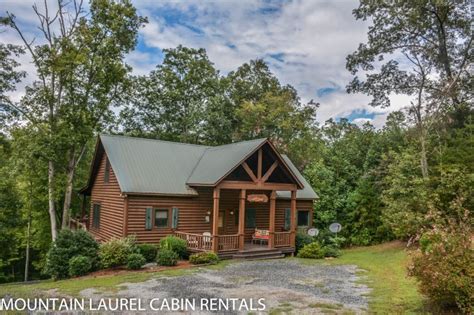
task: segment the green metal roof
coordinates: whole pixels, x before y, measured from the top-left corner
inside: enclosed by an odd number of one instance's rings
[[[208,147],[203,146],[148,139],[130,137],[101,135],[100,138],[119,183],[122,192],[187,195],[197,195],[197,192],[192,188],[186,185],[186,181],[200,158]]]
[[[260,139],[213,147],[149,139],[121,136],[101,135],[100,140],[102,144],[116,176],[122,192],[127,193],[159,194],[168,195],[197,195],[196,190],[189,186],[196,185],[214,185],[258,148],[265,143],[267,139]],[[305,187],[297,191],[297,199],[313,199],[318,198],[313,190],[287,156],[282,155],[283,159],[294,174]],[[278,192],[278,196],[282,198],[290,197],[288,192]]]
[[[264,137],[263,139],[259,139],[235,143],[231,144],[208,148],[200,159],[188,180],[188,184],[214,185],[219,180],[259,147],[267,141]]]

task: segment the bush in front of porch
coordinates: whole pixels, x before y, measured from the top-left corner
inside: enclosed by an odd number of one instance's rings
[[[215,264],[219,261],[219,257],[215,253],[211,252],[199,252],[201,253],[196,253],[191,255],[189,258],[190,263],[195,264],[193,265],[204,264]]]
[[[170,235],[169,235],[161,240],[160,239],[159,247],[159,251],[161,251],[165,249],[168,250],[175,252],[179,257],[180,258],[187,258],[188,256],[187,242],[184,240],[174,236]]]

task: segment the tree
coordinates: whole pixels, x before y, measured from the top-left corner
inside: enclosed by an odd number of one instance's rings
[[[346,67],[352,74],[356,74],[361,70],[368,72],[364,81],[356,75],[347,88],[349,92],[361,92],[372,96],[371,106],[390,107],[390,94],[405,94],[413,97],[409,110],[416,125],[420,148],[420,164],[423,178],[427,179],[429,172],[427,152],[427,138],[431,116],[444,114],[452,108],[454,111],[463,110],[462,104],[473,98],[469,85],[470,75],[468,70],[472,44],[472,38],[470,30],[471,20],[467,3],[452,0],[442,1],[425,0],[417,1],[377,2],[367,0],[362,0],[358,8],[353,11],[355,17],[362,20],[371,19],[374,24],[369,27],[367,44],[360,44],[358,50],[347,57]],[[376,66],[381,63],[379,70],[375,72]]]
[[[164,50],[165,57],[162,64],[158,65],[149,75],[134,78],[135,93],[133,93],[128,105],[121,113],[122,120],[124,127],[124,132],[138,135],[190,143],[207,144],[222,144],[230,141],[230,132],[225,130],[228,125],[229,114],[228,99],[225,94],[225,83],[203,49],[196,49],[179,46],[177,48]]]
[[[18,215],[22,205],[18,191],[15,186],[14,178],[10,172],[11,143],[6,139],[4,135],[0,133],[0,231],[0,246],[2,249],[0,252],[0,283],[5,282],[10,279],[15,279],[15,271],[12,267],[15,262],[19,260],[19,254],[18,249],[20,245],[20,240],[18,236],[23,222],[21,216]]]
[[[25,120],[37,129],[40,141],[37,145],[43,147],[41,158],[48,164],[48,180],[49,212],[52,238],[55,239],[57,234],[56,211],[57,196],[56,183],[64,174],[64,195],[62,217],[62,228],[66,228],[68,224],[75,172],[94,133],[102,129],[114,117],[109,107],[119,100],[121,95],[127,88],[126,74],[131,70],[123,61],[124,55],[135,47],[138,29],[147,21],[136,14],[135,8],[127,1],[91,0],[89,14],[83,10],[82,1],[73,1],[69,3],[59,0],[57,10],[52,16],[46,1],[43,12],[35,5],[33,8],[40,21],[40,29],[43,35],[42,43],[36,44],[28,39],[17,23],[14,15],[9,13],[6,22],[18,34],[31,57],[36,68],[38,78],[32,86],[27,87],[25,96],[19,104],[10,104],[8,114],[18,114],[21,120]]]
[[[25,72],[14,69],[20,65],[13,57],[17,57],[24,52],[21,47],[9,44],[6,45],[0,42],[0,123],[5,124],[5,116],[3,113],[11,103],[11,101],[7,93],[16,90],[16,84],[20,82],[23,77],[25,76]],[[6,22],[5,18],[0,18],[0,25]]]

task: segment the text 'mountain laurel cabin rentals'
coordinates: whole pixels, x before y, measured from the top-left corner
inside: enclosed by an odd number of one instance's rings
[[[293,253],[295,248],[295,236],[297,228],[311,227],[313,203],[317,195],[287,156],[280,154],[268,139],[258,139],[213,147],[156,140],[118,136],[101,135],[98,139],[87,186],[81,190],[84,197],[90,196],[90,211],[87,223],[88,230],[100,241],[131,235],[135,235],[138,242],[157,243],[164,236],[173,234],[186,240],[190,251],[214,251],[222,257],[279,257],[286,253]]]

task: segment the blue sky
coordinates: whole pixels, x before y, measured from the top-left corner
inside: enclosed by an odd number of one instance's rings
[[[382,126],[388,113],[407,105],[406,98],[394,96],[392,100],[393,106],[387,109],[373,108],[368,105],[369,98],[363,95],[345,93],[345,87],[352,75],[345,69],[345,59],[348,54],[355,50],[360,43],[365,41],[369,22],[355,21],[351,13],[358,3],[354,0],[296,0],[292,1],[274,0],[261,0],[257,1],[239,0],[203,1],[191,0],[155,1],[133,1],[140,14],[148,17],[149,23],[140,31],[137,49],[127,56],[126,60],[133,67],[136,74],[145,74],[152,70],[163,58],[162,49],[175,47],[180,44],[196,48],[201,47],[206,49],[210,59],[223,74],[236,69],[241,64],[255,58],[263,58],[283,84],[292,84],[298,91],[303,101],[313,100],[321,104],[318,113],[318,119],[321,123],[327,119],[345,117],[357,123],[371,121],[377,128]],[[2,0],[2,11],[9,11],[16,14],[22,27],[33,37],[36,31],[33,26],[36,21],[31,6],[35,1]],[[14,34],[8,31],[0,34],[0,41],[5,42],[19,42]],[[34,79],[34,70],[26,59],[23,66],[30,74],[24,85]],[[24,91],[21,87],[13,97],[19,99]],[[43,1],[37,1],[40,9]]]

